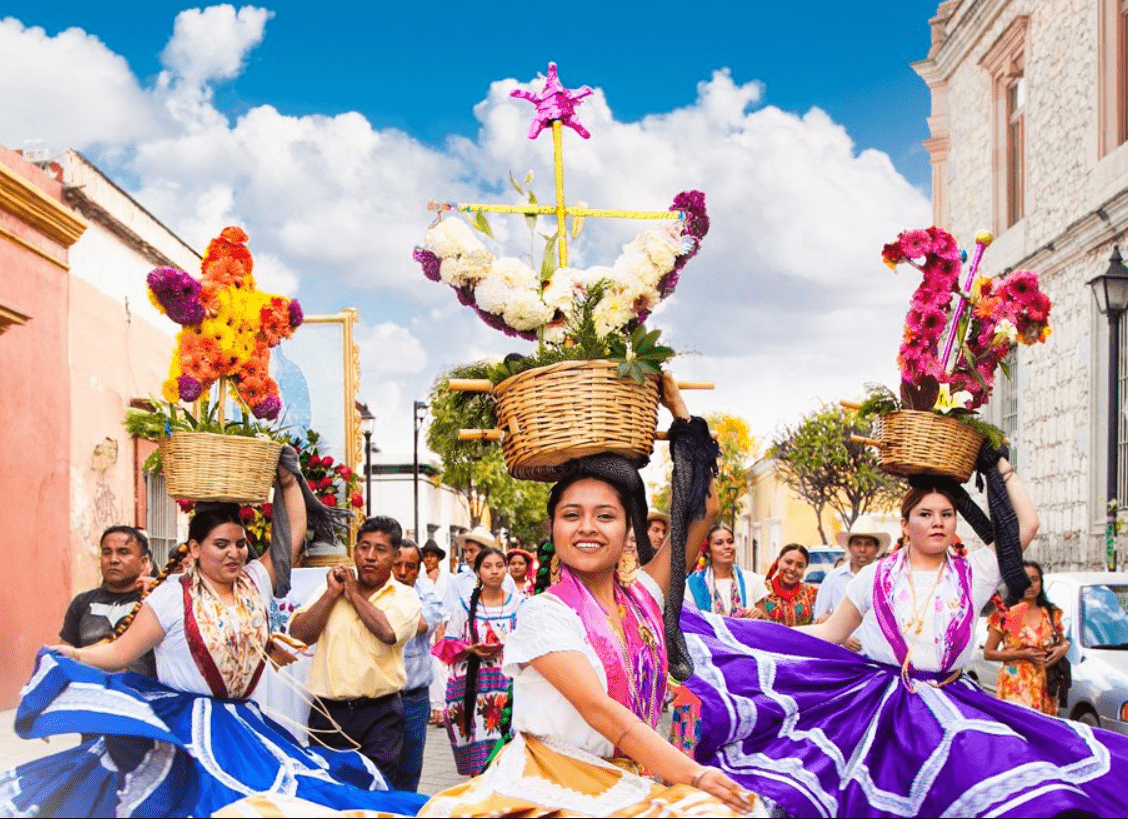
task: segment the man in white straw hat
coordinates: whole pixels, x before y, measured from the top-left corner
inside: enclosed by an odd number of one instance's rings
[[[458,573],[450,582],[444,600],[444,611],[448,619],[459,605],[469,611],[469,600],[478,579],[473,566],[480,550],[484,547],[499,548],[497,539],[487,527],[480,524],[461,536],[463,554]],[[517,592],[516,584],[507,572],[501,588],[509,595]]]
[[[860,570],[875,561],[889,546],[891,539],[889,534],[880,530],[871,515],[860,515],[848,531],[837,533],[836,538],[838,545],[846,549],[850,559],[828,573],[820,585],[813,611],[815,622],[821,622],[829,617],[845,597],[847,585]],[[844,645],[854,651],[860,651],[861,643],[852,635]]]

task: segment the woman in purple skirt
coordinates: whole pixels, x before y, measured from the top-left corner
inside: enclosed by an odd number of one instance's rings
[[[1128,814],[1128,738],[1048,716],[992,698],[961,674],[972,655],[975,618],[1001,580],[994,546],[964,554],[953,548],[957,507],[965,513],[967,497],[953,481],[915,479],[901,506],[905,548],[861,570],[848,587],[847,597],[826,623],[794,629],[760,621],[731,620],[686,609],[681,619],[696,669],[686,684],[702,702],[703,726],[694,755],[796,816],[1028,816]],[[1011,465],[1002,457],[987,478],[1007,498],[1017,520],[1017,541],[1024,550],[1039,528],[1036,512]],[[859,627],[868,657],[838,646]]]

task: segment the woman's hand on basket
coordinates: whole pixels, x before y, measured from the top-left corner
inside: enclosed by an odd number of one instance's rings
[[[276,475],[280,485],[284,489],[290,486],[296,482],[296,477],[280,463],[279,464],[276,469]]]
[[[663,371],[660,383],[660,398],[662,403],[671,413],[675,418],[688,419],[690,415],[673,375],[668,371]]]

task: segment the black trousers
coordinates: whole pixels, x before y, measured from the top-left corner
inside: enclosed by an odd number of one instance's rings
[[[331,747],[347,750],[355,748],[354,743],[360,745],[359,752],[371,760],[382,773],[392,789],[401,790],[399,762],[405,731],[405,716],[399,692],[381,697],[346,700],[319,699],[344,733],[336,731],[326,718],[315,709],[310,712],[308,727],[317,732],[310,736]]]

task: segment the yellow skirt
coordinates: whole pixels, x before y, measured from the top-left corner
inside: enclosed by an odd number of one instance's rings
[[[607,817],[639,817],[656,816],[679,817],[731,817],[737,815],[721,802],[703,791],[685,785],[665,786],[639,775],[637,766],[629,760],[606,760],[558,742],[518,734],[482,774],[432,797],[419,812],[419,817],[569,817],[578,816]],[[753,797],[750,815],[767,816],[761,801]]]

